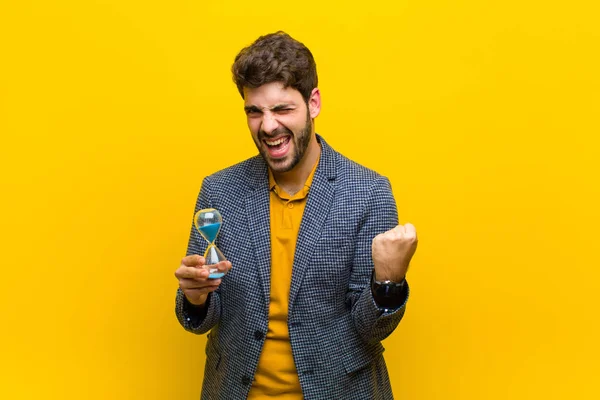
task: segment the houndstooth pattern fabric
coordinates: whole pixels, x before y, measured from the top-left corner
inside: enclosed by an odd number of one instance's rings
[[[370,291],[370,278],[373,267],[371,255],[371,242],[374,236],[397,225],[397,212],[389,180],[335,152],[321,137],[317,135],[322,147],[322,153],[309,193],[299,232],[294,261],[289,300],[288,325],[292,350],[303,394],[305,399],[381,400],[393,398],[381,343],[397,326],[404,314],[406,302],[396,311],[384,313],[376,304]],[[196,334],[208,333],[206,364],[201,399],[245,399],[251,386],[267,331],[270,287],[270,244],[269,195],[267,165],[259,155],[204,178],[195,210],[212,207],[222,212],[223,224],[216,243],[233,265],[232,269],[223,279],[219,289],[210,295],[205,315],[197,321],[188,309],[183,293],[178,289],[176,300],[176,316],[185,329]],[[206,244],[192,225],[187,254],[203,254]]]

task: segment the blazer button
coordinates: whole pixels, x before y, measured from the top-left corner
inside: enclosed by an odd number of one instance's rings
[[[264,335],[261,331],[258,330],[254,332],[254,336],[257,341],[259,341],[263,339]]]
[[[251,382],[251,380],[249,376],[243,376],[242,379],[242,384],[246,386],[250,384]]]

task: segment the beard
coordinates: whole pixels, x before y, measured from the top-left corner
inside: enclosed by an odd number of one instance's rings
[[[272,171],[279,173],[291,171],[303,158],[310,143],[312,128],[312,123],[309,110],[307,110],[306,121],[305,126],[296,134],[287,128],[285,127],[278,128],[269,134],[261,130],[258,133],[258,142],[255,143],[261,155]],[[284,159],[272,159],[262,145],[264,139],[277,136],[281,134],[287,134],[291,136],[290,141],[294,143],[293,150],[293,154],[288,154]]]

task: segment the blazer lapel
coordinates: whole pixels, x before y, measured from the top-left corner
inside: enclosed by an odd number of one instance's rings
[[[289,305],[289,310],[288,315],[290,315],[294,302],[296,296],[299,290],[310,260],[317,243],[333,202],[335,192],[334,187],[334,181],[336,176],[335,165],[335,152],[325,142],[321,137],[317,135],[322,147],[321,157],[310,188],[306,206],[304,211],[296,245],[290,290]]]
[[[268,175],[265,162],[261,162],[261,167],[257,168],[256,174],[250,177],[248,182],[253,190],[249,194],[246,199],[245,204],[249,230],[255,253],[256,266],[261,283],[266,306],[266,312],[268,313],[270,294],[270,273],[271,265],[270,226],[269,190],[268,185]]]

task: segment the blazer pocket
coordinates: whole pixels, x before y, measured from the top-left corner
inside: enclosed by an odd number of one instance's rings
[[[379,341],[376,344],[353,347],[346,352],[343,357],[343,362],[345,370],[348,374],[361,370],[377,359],[385,350],[383,346]]]

